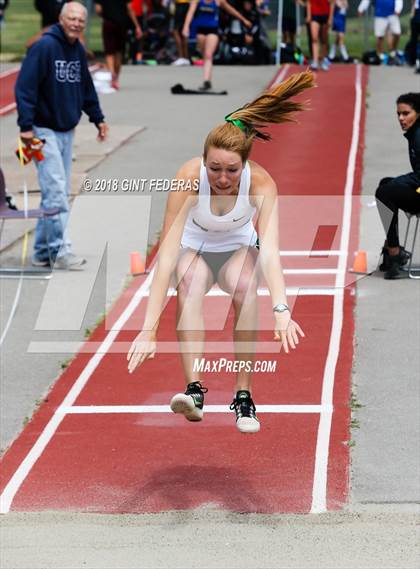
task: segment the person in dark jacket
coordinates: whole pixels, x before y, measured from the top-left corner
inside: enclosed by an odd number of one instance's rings
[[[68,0],[35,0],[34,4],[36,9],[41,15],[41,28],[45,29],[58,22],[59,16],[63,6]]]
[[[86,23],[87,12],[84,6],[76,2],[65,3],[60,15],[59,24],[54,25],[32,46],[23,62],[16,84],[15,91],[21,140],[23,145],[30,147],[34,145],[34,137],[43,140],[44,161],[35,160],[41,191],[41,208],[59,208],[61,214],[38,221],[35,237],[34,252],[32,263],[36,266],[47,266],[54,262],[55,268],[74,270],[83,268],[85,260],[71,253],[71,245],[65,234],[65,228],[68,220],[72,147],[74,129],[79,122],[83,110],[98,130],[98,141],[105,140],[108,130],[88,68],[85,50],[79,40]]]
[[[383,261],[379,268],[385,272],[384,279],[395,279],[400,277],[400,267],[407,263],[409,255],[400,245],[398,231],[398,213],[400,209],[413,214],[420,213],[420,93],[408,93],[399,96],[396,102],[397,106],[397,114],[400,125],[408,141],[409,149],[409,158],[413,171],[407,174],[392,178],[386,178],[382,179],[376,192],[379,212],[387,235],[387,239],[383,250]]]

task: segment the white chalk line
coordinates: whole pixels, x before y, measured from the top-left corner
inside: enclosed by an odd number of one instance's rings
[[[77,406],[65,407],[61,406],[57,413],[62,415],[73,414],[124,414],[173,413],[169,405],[103,405],[99,406],[94,405],[90,406]],[[316,404],[311,405],[309,404],[299,404],[289,405],[257,405],[257,413],[271,413],[275,414],[280,413],[332,413],[332,406],[326,407]],[[228,405],[205,405],[204,408],[205,413],[232,413]]]
[[[338,265],[339,270],[336,279],[335,288],[341,292],[334,296],[333,311],[333,319],[330,338],[330,342],[324,372],[321,402],[322,407],[332,406],[336,366],[338,359],[343,321],[343,310],[345,275],[347,255],[339,256]],[[361,106],[361,67],[359,63],[356,67],[355,88],[355,99],[352,136],[348,160],[344,196],[342,228],[340,240],[340,251],[348,251],[352,210],[352,198],[356,160],[360,130]],[[321,513],[327,511],[327,491],[329,450],[332,420],[332,414],[321,412],[317,438],[312,496],[311,513]]]
[[[298,287],[286,287],[286,294],[288,297],[297,296],[333,296],[339,292],[336,289],[331,287],[308,288]],[[218,287],[216,286],[211,288],[206,295],[206,297],[213,297],[230,296],[230,295]],[[265,288],[259,288],[257,292],[258,296],[265,297],[270,296],[269,290]],[[169,288],[167,295],[170,296],[177,296],[177,291],[173,288]],[[149,296],[150,291],[148,290],[144,292],[145,296]]]
[[[287,256],[294,257],[321,257],[338,256],[347,255],[347,252],[338,250],[286,250],[284,251],[280,251],[280,255],[283,257]]]
[[[277,85],[282,82],[289,69],[290,65],[288,64],[287,64],[281,69],[280,69],[278,74],[273,81],[270,86],[273,87]]]

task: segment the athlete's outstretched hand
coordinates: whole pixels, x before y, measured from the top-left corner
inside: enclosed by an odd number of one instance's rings
[[[299,325],[291,319],[290,312],[286,311],[281,313],[277,312],[274,313],[275,319],[274,340],[280,340],[283,347],[286,353],[289,353],[289,346],[293,349],[295,349],[299,343],[299,336],[304,337],[305,335]]]
[[[152,331],[146,330],[139,333],[133,342],[127,355],[129,373],[133,373],[135,369],[147,359],[153,359],[156,351],[156,334]]]

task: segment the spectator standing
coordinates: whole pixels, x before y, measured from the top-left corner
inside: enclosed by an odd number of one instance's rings
[[[295,0],[284,0],[283,5],[283,15],[282,22],[283,42],[293,48],[295,47],[296,35],[297,28],[296,13],[296,4]]]
[[[213,57],[219,44],[219,19],[220,9],[222,9],[235,18],[239,20],[248,28],[252,27],[251,22],[244,17],[239,11],[234,8],[225,0],[192,0],[188,10],[183,30],[183,34],[185,38],[189,38],[191,21],[195,18],[198,48],[202,54],[204,61],[204,80],[203,84],[199,89],[203,91],[207,91],[212,89],[211,79],[213,64]]]
[[[389,30],[391,38],[389,45],[391,59],[388,63],[395,63],[399,64],[399,60],[397,54],[397,50],[401,33],[401,26],[399,17],[403,7],[403,0],[375,0],[374,32],[376,39],[376,51],[381,60],[384,60],[384,37]],[[362,0],[359,5],[358,10],[359,17],[369,8],[370,0]]]
[[[66,237],[65,231],[69,213],[69,202],[73,133],[83,111],[87,114],[90,120],[98,128],[98,141],[105,140],[108,130],[88,68],[85,50],[79,39],[86,24],[87,12],[84,6],[76,2],[69,2],[64,5],[59,18],[59,24],[55,24],[32,46],[23,62],[17,81],[15,91],[21,140],[24,145],[31,146],[35,137],[46,141],[43,148],[44,160],[36,163],[41,191],[41,208],[59,208],[60,214],[48,218],[38,220],[32,262],[36,266],[47,266],[55,262],[55,268],[77,270],[82,268],[86,261],[72,253],[70,243]]]
[[[174,26],[173,33],[178,54],[178,58],[173,63],[173,65],[180,66],[186,66],[191,64],[189,57],[188,42],[188,38],[183,35],[182,32],[184,26],[190,3],[190,0],[175,0]]]
[[[307,5],[307,12],[306,19],[310,26],[310,30],[312,46],[312,58],[311,69],[317,71],[320,66],[323,71],[328,71],[329,67],[328,50],[328,31],[331,26],[334,10],[334,0],[308,0]],[[320,65],[320,58],[322,60]]]
[[[133,64],[142,63],[142,48],[143,36],[139,40],[136,36],[136,30],[132,21],[130,19],[128,32],[129,58]],[[138,24],[142,30],[144,29],[143,6],[143,0],[131,0],[131,7],[133,11],[136,18]]]
[[[96,13],[102,17],[102,32],[106,62],[108,69],[111,73],[111,87],[115,89],[119,89],[119,78],[121,70],[122,58],[124,51],[127,31],[131,22],[134,27],[135,33],[135,37],[139,40],[142,36],[142,31],[131,4],[131,0],[96,0],[95,5]]]
[[[330,49],[329,58],[332,62],[336,57],[337,48],[340,52],[341,58],[344,62],[349,62],[349,56],[345,44],[345,38],[346,16],[348,8],[348,0],[336,0],[334,8],[332,31],[335,32],[335,40]]]

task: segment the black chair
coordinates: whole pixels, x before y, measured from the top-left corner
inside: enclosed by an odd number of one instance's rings
[[[1,222],[0,231],[0,242],[5,223],[7,220],[38,219],[53,216],[59,213],[59,208],[53,208],[45,209],[41,208],[25,210],[11,209],[7,201],[6,193],[5,178],[2,170],[0,167],[0,218]],[[0,267],[0,275],[17,275],[24,274],[32,275],[50,273],[50,269],[46,270],[33,267],[34,268]]]

